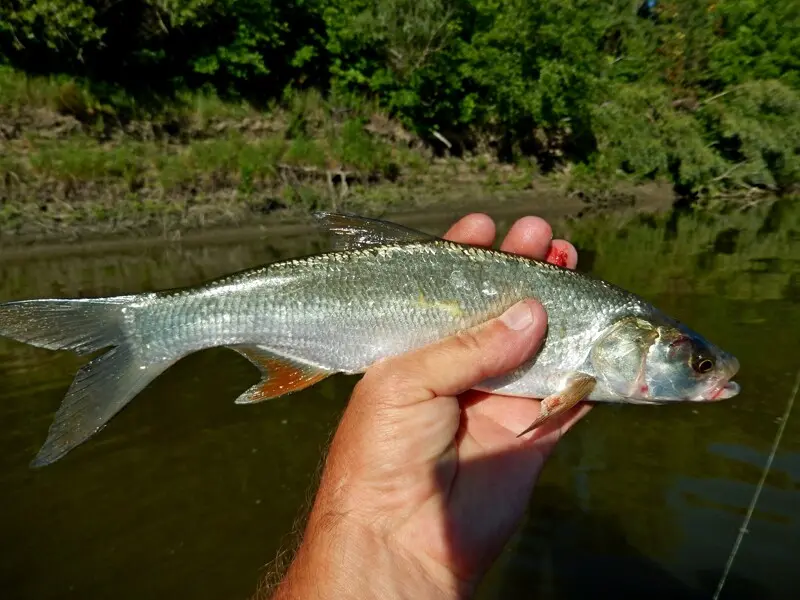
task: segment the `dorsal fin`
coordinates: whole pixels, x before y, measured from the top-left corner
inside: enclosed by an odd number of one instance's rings
[[[314,216],[319,227],[331,235],[333,250],[351,250],[373,246],[425,241],[433,241],[439,239],[435,236],[383,220],[366,218],[350,214],[338,213],[316,212]]]

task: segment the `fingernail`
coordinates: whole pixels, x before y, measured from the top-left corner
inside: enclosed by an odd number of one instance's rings
[[[500,320],[508,327],[513,330],[522,330],[527,328],[533,324],[534,320],[534,315],[528,303],[523,301],[514,305],[501,315]]]

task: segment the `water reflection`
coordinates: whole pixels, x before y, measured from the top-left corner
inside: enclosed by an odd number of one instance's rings
[[[794,201],[719,215],[676,213],[660,216],[611,216],[556,222],[556,232],[569,235],[581,249],[581,267],[646,296],[740,357],[743,394],[729,402],[703,406],[600,407],[570,434],[546,469],[526,521],[481,590],[482,598],[581,598],[605,592],[620,597],[708,598],[713,591],[757,482],[798,367],[800,307],[800,210]],[[0,538],[0,588],[8,598],[201,598],[246,597],[254,588],[263,565],[275,555],[312,487],[321,455],[355,380],[337,376],[293,396],[245,408],[232,401],[258,377],[248,362],[225,350],[203,351],[180,362],[145,391],[100,434],[51,467],[33,472],[26,466],[44,439],[52,416],[81,360],[0,340]],[[319,236],[301,231],[242,243],[145,247],[131,250],[0,262],[0,299],[117,294],[186,285],[283,257],[312,253],[325,247]],[[794,563],[800,549],[800,423],[794,415],[722,598],[783,598],[800,577]],[[424,229],[441,233],[455,214],[428,220]],[[502,231],[516,215],[498,215]]]

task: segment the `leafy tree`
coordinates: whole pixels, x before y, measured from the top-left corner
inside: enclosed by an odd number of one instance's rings
[[[60,51],[70,56],[73,61],[81,61],[86,51],[96,49],[106,32],[95,20],[96,12],[93,7],[77,0],[24,0],[11,2],[0,8],[0,37],[5,43],[4,54],[18,56],[28,54],[43,54],[52,60]]]

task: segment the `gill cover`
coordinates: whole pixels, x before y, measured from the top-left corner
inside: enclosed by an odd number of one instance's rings
[[[619,320],[613,325],[595,342],[590,355],[596,378],[606,389],[621,397],[645,400],[649,398],[649,390],[645,376],[647,357],[651,347],[658,337],[658,331],[650,322],[632,315]]]

